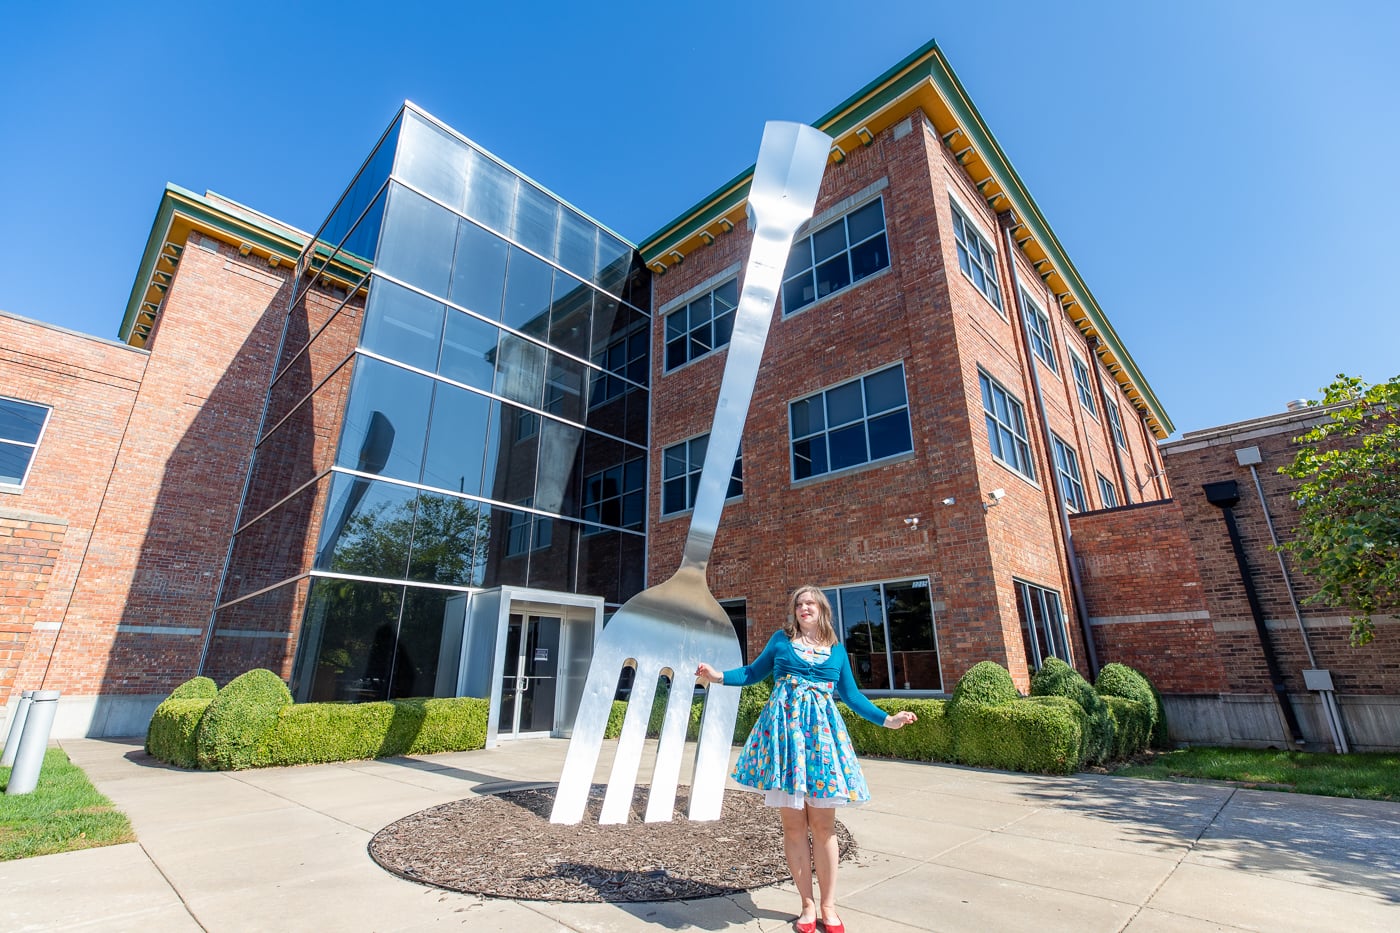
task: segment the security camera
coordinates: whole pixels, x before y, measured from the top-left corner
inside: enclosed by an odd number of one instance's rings
[[[917,528],[920,520],[918,516],[911,516],[903,519],[903,522],[913,530]]]
[[[999,501],[1004,498],[1006,494],[1004,488],[998,488],[990,491],[987,495],[994,501]]]
[[[947,497],[942,500],[942,504],[946,506],[954,505],[956,501],[954,497]]]

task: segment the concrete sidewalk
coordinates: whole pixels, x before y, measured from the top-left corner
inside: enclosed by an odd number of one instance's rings
[[[1050,777],[972,770],[952,766],[864,759],[874,801],[841,814],[861,847],[859,857],[840,868],[842,915],[850,931],[1053,931],[1400,930],[1400,805],[1085,775]],[[367,856],[366,845],[376,831],[408,813],[469,795],[483,782],[557,780],[567,743],[557,740],[522,741],[486,751],[230,773],[184,772],[151,760],[134,740],[64,740],[64,750],[132,820],[140,842],[0,864],[0,930],[261,931],[398,931],[455,929],[478,931],[789,930],[797,899],[790,884],[701,901],[625,905],[522,902],[487,899],[416,885],[383,871]]]

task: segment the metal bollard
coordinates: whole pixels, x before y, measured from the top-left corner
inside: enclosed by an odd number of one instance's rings
[[[13,765],[22,736],[25,723],[32,700],[34,690],[24,690],[18,702],[10,727],[2,758],[0,758],[0,767],[9,767]]]
[[[60,691],[54,690],[34,691],[15,762],[5,794],[24,794],[32,792],[37,785],[55,714]]]

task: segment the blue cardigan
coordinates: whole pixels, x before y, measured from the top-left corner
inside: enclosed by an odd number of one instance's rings
[[[857,687],[844,646],[839,643],[831,647],[831,655],[823,662],[814,664],[803,659],[787,635],[781,630],[774,634],[761,654],[748,665],[723,672],[724,685],[743,686],[761,681],[772,672],[777,679],[789,674],[803,680],[835,682],[837,695],[855,712],[874,724],[883,726],[888,715],[867,699]]]

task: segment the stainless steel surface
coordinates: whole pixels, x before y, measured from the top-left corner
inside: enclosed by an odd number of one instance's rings
[[[636,668],[632,690],[599,822],[626,823],[658,678],[670,677],[671,688],[653,771],[645,821],[670,821],[680,772],[697,665],[703,661],[727,670],[743,661],[732,623],[709,591],[705,575],[791,243],[798,228],[811,217],[832,140],[814,128],[797,123],[769,122],[765,128],[747,199],[753,237],[710,436],[681,565],[673,577],[634,596],[624,604],[604,628],[596,645],[551,816],[554,823],[575,824],[582,818],[619,674],[626,665]],[[710,820],[719,816],[739,695],[738,688],[712,685],[707,690],[691,787],[689,819]]]

